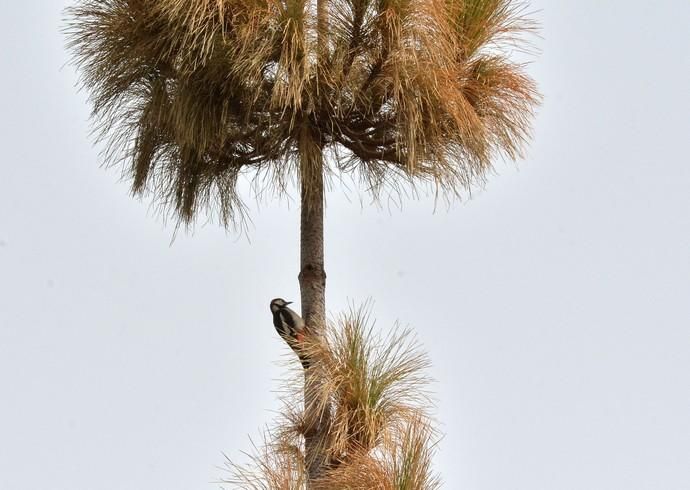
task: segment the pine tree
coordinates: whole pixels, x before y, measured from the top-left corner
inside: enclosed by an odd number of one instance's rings
[[[280,195],[294,178],[298,183],[301,206],[301,253],[299,278],[302,312],[311,336],[322,337],[326,323],[324,248],[323,231],[325,181],[337,173],[352,173],[375,198],[384,189],[428,185],[437,195],[454,196],[485,178],[496,157],[518,158],[527,139],[538,94],[522,65],[510,60],[510,53],[535,26],[524,16],[524,6],[513,0],[79,0],[68,11],[67,36],[84,85],[88,89],[101,137],[108,141],[107,161],[123,166],[134,194],[151,196],[183,224],[191,224],[200,213],[211,213],[227,228],[243,223],[246,208],[236,186],[241,175],[266,175],[270,184]],[[331,424],[327,411],[311,414],[312,424],[305,436],[309,480],[315,482],[329,462],[322,449]],[[305,386],[316,384],[318,369],[307,369]],[[311,401],[306,390],[305,406],[316,407]]]

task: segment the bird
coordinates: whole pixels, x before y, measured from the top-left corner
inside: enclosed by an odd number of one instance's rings
[[[270,309],[273,316],[273,323],[275,328],[278,333],[288,344],[298,356],[306,369],[308,362],[304,356],[299,350],[300,343],[304,340],[305,328],[305,324],[300,315],[287,306],[293,303],[280,298],[276,298],[270,301]]]

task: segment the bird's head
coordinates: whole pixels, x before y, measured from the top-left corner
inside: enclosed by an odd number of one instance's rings
[[[290,304],[292,304],[292,302],[285,301],[284,299],[280,298],[276,298],[271,301],[270,306],[270,310],[274,313]]]

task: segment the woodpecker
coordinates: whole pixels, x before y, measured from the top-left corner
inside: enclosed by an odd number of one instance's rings
[[[270,303],[270,307],[273,317],[273,323],[278,333],[288,344],[300,358],[304,367],[308,367],[308,363],[299,350],[299,343],[303,341],[305,324],[303,320],[297,313],[287,306],[293,302],[288,302],[281,298],[275,298]]]

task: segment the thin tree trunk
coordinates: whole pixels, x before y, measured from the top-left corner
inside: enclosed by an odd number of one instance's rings
[[[302,128],[300,140],[301,219],[301,249],[299,281],[300,285],[302,314],[309,336],[324,336],[326,321],[325,296],[326,276],[324,266],[324,189],[322,149],[316,135],[312,134],[309,125],[305,121]],[[316,378],[318,370],[306,368],[304,389],[305,420],[307,427],[305,435],[305,456],[309,481],[314,481],[328,460],[324,450],[330,429],[330,407],[320,405],[314,395],[318,388],[320,380]]]
[[[323,61],[324,54],[327,53],[327,46],[328,16],[328,0],[317,0],[317,35],[319,55],[319,64]]]
[[[309,335],[318,336],[324,335],[326,324],[325,292],[326,278],[324,263],[324,176],[323,147],[319,137],[306,119],[302,123],[299,146],[301,194],[300,261],[299,281],[300,285],[302,313]],[[330,430],[330,406],[322,406],[314,395],[322,381],[318,378],[318,369],[306,368],[304,374],[304,402],[306,427],[305,440],[305,459],[308,476],[308,488],[319,475],[327,462],[326,445]],[[317,0],[317,66],[321,67],[326,53],[327,19],[327,0]]]

